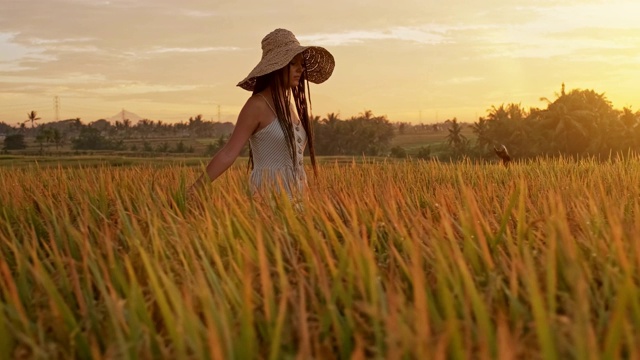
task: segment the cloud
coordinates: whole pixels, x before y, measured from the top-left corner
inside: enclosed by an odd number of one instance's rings
[[[640,25],[635,14],[640,13],[640,3],[618,1],[606,3],[539,6],[526,6],[514,7],[514,11],[527,13],[526,19],[492,28],[488,28],[470,35],[468,39],[470,46],[476,49],[481,58],[528,58],[545,59],[556,58],[575,59],[581,61],[589,61],[603,58],[597,53],[617,50],[640,49]]]
[[[391,40],[408,41],[423,44],[439,44],[451,41],[444,36],[441,29],[427,29],[415,27],[394,27],[383,30],[355,30],[333,33],[322,33],[297,36],[300,42],[308,43],[321,46],[343,46],[355,44],[360,44],[368,41]]]
[[[127,9],[144,7],[145,5],[143,1],[117,0],[59,0],[59,2],[70,4],[74,7],[83,7],[106,8]]]
[[[246,93],[229,90],[255,63],[260,54],[259,40],[277,25],[293,30],[303,45],[336,46],[336,72],[330,81],[318,88],[317,95],[349,99],[339,107],[327,100],[327,110],[357,111],[371,102],[379,103],[384,112],[400,103],[410,106],[417,96],[431,97],[430,104],[439,106],[448,102],[452,107],[467,97],[463,91],[475,90],[467,96],[480,103],[488,102],[485,82],[491,79],[501,94],[517,95],[531,87],[590,78],[604,84],[610,82],[609,68],[618,67],[632,72],[640,58],[640,25],[637,21],[640,5],[636,0],[569,0],[565,1],[487,0],[481,2],[455,1],[446,3],[418,0],[399,0],[391,7],[385,1],[349,1],[327,0],[321,3],[308,0],[296,2],[239,2],[228,0],[55,0],[31,0],[26,1],[5,1],[0,12],[0,98],[13,89],[28,102],[39,93],[48,98],[52,93],[67,98],[72,94],[79,99],[88,96],[122,102],[137,98],[149,99],[150,108],[160,109],[169,101],[194,101],[206,97],[226,97],[224,101],[241,107]],[[353,83],[363,82],[366,93],[359,97],[353,94]],[[440,96],[440,89],[457,89],[453,94]],[[214,81],[222,85],[212,88],[202,88]],[[7,107],[7,102],[0,102],[0,111]]]
[[[18,72],[36,68],[35,65],[55,60],[54,56],[45,53],[46,48],[39,46],[33,46],[21,44],[16,41],[17,33],[0,33],[0,73],[5,72]]]
[[[55,45],[71,43],[85,42],[89,42],[95,40],[94,38],[85,37],[83,38],[74,38],[54,39],[50,39],[34,38],[29,40],[29,43],[36,46],[41,45]]]
[[[22,72],[23,71],[36,69],[34,67],[30,67],[24,66],[16,62],[2,61],[0,61],[0,73]]]
[[[67,73],[62,76],[35,76],[13,75],[0,75],[0,83],[9,84],[27,84],[50,85],[69,85],[92,84],[98,84],[103,83],[107,78],[101,74],[90,74],[77,72],[75,73]]]
[[[146,83],[138,83],[128,82],[115,86],[96,88],[87,90],[87,92],[100,95],[129,95],[153,93],[174,92],[189,91],[198,89],[201,86],[191,85],[170,85]]]
[[[171,47],[159,47],[146,52],[152,54],[175,53],[191,53],[214,52],[221,52],[236,51],[241,49],[237,47],[197,47],[193,48]]]
[[[441,81],[437,83],[444,84],[452,84],[456,85],[461,84],[465,84],[482,81],[485,78],[481,77],[472,76],[469,76],[465,77],[456,77]]]
[[[81,44],[91,42],[93,38],[69,38],[57,39],[51,38],[47,39],[43,38],[32,38],[20,40],[18,33],[0,33],[0,48],[3,50],[0,56],[0,60],[18,60],[31,58],[35,58],[44,62],[56,60],[56,53],[73,52],[71,53],[86,52],[96,52],[100,50],[97,46],[90,44]]]
[[[29,47],[15,42],[15,38],[17,33],[0,32],[0,48],[3,51],[0,51],[0,61],[8,62],[18,60],[26,56],[30,55],[34,53],[33,49]]]
[[[187,9],[183,9],[178,12],[187,17],[198,18],[204,18],[220,16],[219,12],[209,11],[195,10]]]
[[[562,57],[571,57],[575,56],[577,60],[583,61],[602,57],[593,51],[620,50],[636,48],[630,45],[620,44],[609,41],[602,41],[586,39],[574,39],[570,41],[555,38],[552,36],[530,36],[520,42],[502,42],[497,41],[492,44],[489,41],[485,47],[487,53],[483,56],[486,58],[498,58],[502,57],[511,58],[535,58],[544,59]]]
[[[541,30],[545,27],[551,32],[558,30],[565,31],[571,29],[591,27],[606,28],[640,28],[640,25],[637,20],[637,15],[640,11],[640,5],[637,1],[621,0],[614,1],[574,4],[568,4],[545,6],[525,6],[515,7],[515,10],[523,11],[531,14],[534,19],[531,23],[539,26]]]

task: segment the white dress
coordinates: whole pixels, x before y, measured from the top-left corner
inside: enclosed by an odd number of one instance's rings
[[[307,135],[300,121],[297,117],[297,113],[292,109],[291,114],[294,121],[293,128],[295,139],[295,162],[290,156],[286,137],[277,118],[268,125],[252,135],[249,139],[253,157],[254,167],[250,176],[251,191],[253,195],[262,194],[272,191],[279,193],[281,189],[285,190],[290,198],[302,193],[307,183],[307,179],[303,164],[303,155],[307,142]],[[271,110],[275,113],[271,105],[267,102]]]

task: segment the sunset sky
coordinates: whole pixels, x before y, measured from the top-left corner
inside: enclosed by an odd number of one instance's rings
[[[563,1],[486,0],[482,1],[382,0],[265,1],[205,0],[2,0],[0,7],[0,121],[14,126],[27,118],[27,112],[35,109],[45,122],[55,120],[54,97],[59,98],[59,119],[80,117],[85,123],[117,114],[123,108],[145,118],[170,122],[184,121],[200,113],[207,119],[217,120],[219,105],[221,120],[233,122],[250,93],[236,86],[261,59],[260,42],[265,35],[277,27],[292,30],[303,45],[322,45],[335,56],[336,66],[332,77],[322,85],[312,85],[313,114],[323,116],[333,111],[345,118],[370,109],[376,115],[386,115],[392,121],[433,122],[455,117],[462,121],[474,121],[493,105],[512,102],[541,107],[540,97],[554,98],[563,81],[568,89],[587,88],[605,94],[617,109],[630,105],[636,111],[640,105],[640,4],[639,0]]]

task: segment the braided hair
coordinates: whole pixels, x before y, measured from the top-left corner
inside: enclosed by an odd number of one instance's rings
[[[277,119],[287,141],[287,145],[288,151],[293,163],[295,163],[295,139],[290,108],[291,97],[292,95],[296,108],[297,114],[305,131],[306,131],[308,140],[309,152],[314,173],[317,177],[317,168],[315,154],[313,126],[310,120],[309,111],[311,102],[308,82],[306,78],[306,71],[302,72],[298,85],[289,91],[285,79],[289,79],[289,63],[282,68],[257,78],[253,92],[254,95],[270,87]],[[253,170],[253,155],[250,147],[248,168]],[[307,92],[305,92],[305,83],[307,88]]]

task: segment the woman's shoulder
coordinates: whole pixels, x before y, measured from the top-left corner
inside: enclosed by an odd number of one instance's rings
[[[244,107],[252,110],[263,111],[270,110],[269,105],[264,97],[259,94],[254,94],[248,98],[244,106]]]
[[[268,104],[260,95],[254,94],[248,98],[246,102],[241,111],[242,117],[249,117],[257,120],[260,122],[265,121],[269,121],[273,117],[273,113]]]

